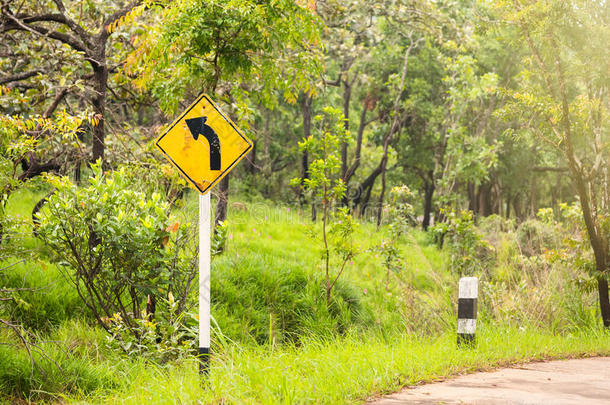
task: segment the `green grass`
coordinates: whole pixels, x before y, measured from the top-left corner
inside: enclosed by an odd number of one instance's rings
[[[82,316],[86,311],[77,293],[61,274],[57,266],[42,259],[20,261],[19,257],[12,257],[0,262],[0,267],[11,266],[8,270],[0,273],[0,281],[5,288],[13,288],[17,290],[12,293],[13,300],[4,302],[5,308],[11,314],[11,318],[24,326],[34,330],[48,329],[49,327],[56,326],[65,321]]]
[[[210,403],[252,403],[273,404],[318,403],[330,404],[359,403],[374,396],[395,391],[402,387],[462,373],[528,361],[610,354],[610,334],[599,330],[591,330],[576,334],[563,336],[549,334],[536,329],[514,329],[483,325],[478,335],[478,346],[474,349],[456,349],[455,334],[450,332],[435,338],[418,337],[413,335],[397,335],[389,340],[378,337],[347,337],[330,340],[311,340],[298,347],[285,346],[274,349],[268,346],[241,348],[235,345],[226,347],[213,359],[210,375],[201,381],[196,371],[196,364],[190,361],[166,370],[140,364],[133,369],[129,382],[117,392],[100,392],[74,400],[119,404]]]
[[[14,345],[0,345],[0,391],[12,399],[21,398],[36,400],[56,398],[60,395],[79,394],[86,392],[91,392],[102,387],[110,388],[118,387],[116,355],[111,362],[103,343],[105,338],[104,332],[85,323],[71,320],[64,323],[49,334],[39,335],[37,340],[26,336],[30,344],[30,351],[25,350],[6,329],[0,331],[0,339],[4,342],[14,342]]]

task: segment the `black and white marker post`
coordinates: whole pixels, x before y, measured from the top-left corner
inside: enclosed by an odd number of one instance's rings
[[[208,373],[210,361],[210,272],[211,250],[210,238],[211,230],[211,215],[210,192],[199,195],[199,347],[200,373]]]
[[[459,279],[458,300],[458,313],[457,336],[457,341],[458,347],[465,345],[474,345],[475,341],[476,322],[477,314],[478,278],[474,277],[463,277]]]

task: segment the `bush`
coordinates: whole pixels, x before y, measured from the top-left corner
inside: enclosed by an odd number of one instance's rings
[[[54,256],[67,280],[73,284],[83,302],[96,318],[99,324],[107,330],[112,331],[111,319],[118,313],[128,332],[136,339],[143,338],[140,332],[141,320],[163,322],[171,315],[167,306],[171,294],[179,305],[171,316],[184,312],[187,307],[187,295],[196,276],[196,259],[194,238],[196,234],[188,224],[181,224],[170,216],[168,204],[160,199],[158,194],[147,195],[134,189],[124,168],[104,175],[99,164],[91,166],[94,174],[88,187],[78,187],[67,180],[52,177],[51,181],[57,191],[49,200],[39,217],[40,221],[39,235],[53,252]]]
[[[535,255],[542,254],[545,250],[555,248],[558,244],[557,238],[555,235],[556,230],[551,224],[534,219],[530,219],[523,222],[517,229],[517,237],[523,254],[529,257]]]
[[[500,216],[496,214],[493,214],[486,217],[478,217],[478,227],[487,237],[495,235],[497,237],[500,233],[504,233],[509,232],[514,230],[515,226],[515,221],[512,219],[507,219]]]
[[[451,256],[451,271],[460,276],[479,274],[486,271],[489,264],[493,262],[495,258],[495,254],[493,246],[485,239],[481,231],[475,226],[472,211],[462,211],[458,213],[451,211],[446,213],[447,218],[446,222],[436,224],[432,229],[434,233],[441,236],[441,238],[447,238],[448,245]]]

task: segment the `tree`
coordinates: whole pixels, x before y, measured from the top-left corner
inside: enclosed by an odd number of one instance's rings
[[[497,79],[495,74],[482,71],[466,39],[460,46],[453,40],[444,41],[428,36],[418,52],[413,55],[410,66],[412,77],[406,83],[403,104],[403,115],[409,120],[404,126],[405,135],[394,143],[398,164],[403,170],[404,181],[416,184],[423,195],[423,215],[422,228],[427,229],[430,224],[432,214],[444,205],[462,205],[462,192],[468,184],[482,183],[495,163],[497,146],[495,140],[486,140],[487,127],[484,123],[494,110],[493,95]]]
[[[3,41],[15,45],[20,41],[26,40],[32,45],[39,44],[43,49],[51,46],[49,42],[57,42],[71,49],[66,55],[72,63],[86,63],[92,70],[83,69],[76,75],[80,81],[90,84],[91,90],[86,97],[87,102],[91,104],[96,120],[92,132],[92,148],[91,161],[105,158],[105,138],[106,104],[109,73],[118,67],[110,66],[107,51],[108,40],[118,24],[117,20],[124,20],[128,16],[132,18],[144,9],[139,0],[125,5],[121,2],[117,4],[92,4],[84,9],[71,4],[67,8],[63,0],[18,2],[11,0],[3,0],[0,9],[0,35]],[[20,68],[21,72],[2,79],[3,83],[23,81],[41,74],[49,75],[51,71],[40,68],[53,69],[53,64],[49,63],[31,67],[27,72],[25,67],[31,63],[27,59],[22,61]],[[73,86],[60,86],[57,90],[56,95],[45,115],[49,116],[70,91],[84,90],[75,82]],[[15,61],[19,61],[17,55],[12,55]],[[65,77],[60,83],[66,83]],[[46,58],[40,54],[39,59]],[[34,166],[37,162],[30,162]]]
[[[567,173],[578,196],[586,229],[593,254],[595,267],[593,274],[597,281],[601,314],[604,326],[610,327],[610,302],[608,290],[608,267],[610,263],[610,231],[607,225],[609,220],[610,192],[608,185],[609,162],[608,157],[608,92],[609,88],[607,46],[610,41],[610,33],[607,28],[610,21],[609,9],[604,1],[581,1],[565,2],[517,0],[503,2],[498,6],[503,20],[518,32],[518,38],[530,51],[524,62],[526,67],[521,74],[521,88],[515,91],[505,90],[512,101],[506,109],[506,116],[512,118],[518,117],[525,127],[540,140],[553,147],[565,161],[568,169]]]
[[[341,165],[340,154],[341,146],[348,136],[343,123],[344,118],[339,110],[327,107],[323,110],[323,114],[314,117],[315,133],[300,143],[300,147],[307,150],[312,159],[309,168],[308,176],[303,183],[301,178],[294,178],[291,183],[297,187],[302,187],[320,200],[321,204],[322,225],[321,236],[311,229],[310,236],[322,243],[322,253],[324,262],[326,299],[327,307],[331,306],[331,292],[346,266],[347,262],[353,258],[357,251],[352,241],[352,237],[356,224],[346,207],[333,212],[334,206],[343,199],[345,191],[345,184],[341,176]],[[339,259],[338,270],[331,276],[331,265],[337,255]]]

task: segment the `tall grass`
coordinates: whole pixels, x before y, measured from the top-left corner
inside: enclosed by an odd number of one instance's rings
[[[0,310],[7,314],[16,322],[32,330],[44,330],[60,324],[73,318],[77,318],[87,313],[77,293],[63,277],[55,265],[41,259],[35,260],[21,260],[17,257],[10,257],[0,262],[0,268],[10,266],[6,271],[0,273],[0,282],[3,288],[14,289],[11,295],[12,300],[4,301],[0,306]]]
[[[455,333],[447,332],[436,338],[427,338],[410,335],[396,335],[389,339],[377,335],[344,337],[335,339],[309,339],[300,346],[283,346],[277,349],[266,346],[246,346],[231,345],[222,349],[213,359],[210,375],[200,380],[195,362],[186,362],[174,368],[163,369],[137,364],[125,385],[117,393],[97,392],[87,396],[71,399],[114,404],[215,403],[251,403],[274,404],[315,403],[333,404],[358,403],[374,396],[394,391],[402,387],[462,373],[533,360],[610,354],[610,334],[599,329],[561,336],[530,328],[504,328],[493,325],[483,325],[478,336],[478,346],[474,349],[456,350]]]
[[[106,357],[104,343],[104,332],[85,323],[68,320],[50,334],[33,336],[25,334],[28,344],[28,350],[5,329],[0,335],[1,341],[14,343],[0,345],[0,393],[11,399],[23,398],[31,400],[48,400],[71,394],[78,395],[100,389],[118,387],[116,356],[111,359]]]

